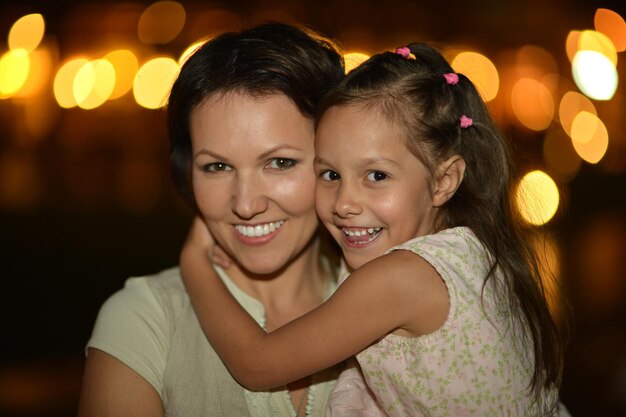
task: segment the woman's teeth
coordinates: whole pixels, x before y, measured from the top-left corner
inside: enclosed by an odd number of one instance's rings
[[[242,225],[235,225],[236,230],[241,234],[247,237],[261,237],[270,234],[278,229],[284,224],[284,220],[280,221],[255,225],[256,226]]]

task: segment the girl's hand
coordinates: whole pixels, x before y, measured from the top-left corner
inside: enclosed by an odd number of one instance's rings
[[[204,253],[209,261],[218,265],[224,268],[228,268],[232,262],[231,258],[226,253],[215,241],[206,226],[202,218],[198,216],[196,216],[192,224],[183,247],[181,254],[181,265],[185,260],[185,252],[189,252],[196,253],[200,252]]]

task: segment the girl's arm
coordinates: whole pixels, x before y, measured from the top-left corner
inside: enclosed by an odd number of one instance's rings
[[[448,301],[445,285],[431,266],[421,258],[407,251],[397,251],[374,260],[353,273],[337,290],[331,298],[309,313],[270,333],[266,333],[243,309],[230,294],[222,282],[206,261],[205,249],[192,242],[186,244],[181,254],[181,269],[192,303],[205,334],[232,374],[242,385],[254,390],[261,390],[283,385],[329,367],[359,352],[388,333],[397,329],[404,329],[415,335],[428,333],[441,326],[447,317]]]

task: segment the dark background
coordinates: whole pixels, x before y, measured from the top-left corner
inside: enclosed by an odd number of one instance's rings
[[[0,99],[0,239],[0,416],[74,416],[84,358],[84,347],[101,303],[121,286],[128,276],[150,274],[175,264],[192,214],[179,200],[169,180],[165,111],[140,109],[128,95],[95,110],[59,109],[49,93],[36,103]],[[574,179],[558,184],[564,199],[557,217],[544,228],[555,236],[560,252],[560,274],[565,302],[571,309],[572,332],[568,348],[562,398],[574,416],[626,416],[626,193],[626,124],[619,115],[608,129],[612,141],[604,161],[596,165],[584,164]],[[592,29],[595,10],[603,6],[626,16],[624,2],[578,1],[373,1],[341,0],[333,1],[231,1],[183,2],[189,19],[207,10],[221,9],[237,17],[240,28],[272,19],[306,24],[339,41],[342,46],[375,52],[415,40],[469,46],[490,56],[528,44],[540,46],[554,54],[563,77],[571,77],[563,46],[569,30]],[[6,34],[14,21],[27,13],[42,13],[46,21],[46,37],[58,46],[59,61],[80,51],[90,51],[113,37],[136,38],[122,23],[102,23],[127,8],[141,9],[151,2],[72,1],[50,2],[0,2],[0,53],[6,50]],[[541,143],[545,132],[532,132],[512,123],[505,123],[504,131],[516,141],[522,166],[541,166]],[[187,28],[171,44],[155,46],[155,52],[179,55],[188,44],[207,33],[239,28],[216,21]],[[28,111],[43,112],[52,120],[44,136],[33,141],[24,130],[22,121]],[[625,114],[623,85],[610,103],[597,104],[599,114]],[[618,71],[624,81],[624,62],[618,62]]]

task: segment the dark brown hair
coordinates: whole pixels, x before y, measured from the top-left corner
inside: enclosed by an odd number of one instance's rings
[[[192,111],[210,96],[217,93],[239,92],[257,97],[275,94],[283,94],[293,101],[304,116],[313,118],[321,97],[344,76],[343,60],[334,43],[311,30],[281,23],[269,23],[239,32],[225,33],[210,40],[191,55],[182,67],[179,75],[172,88],[168,103],[168,124],[171,147],[170,157],[173,180],[185,202],[193,208],[197,209],[191,185],[191,142],[189,121]]]

